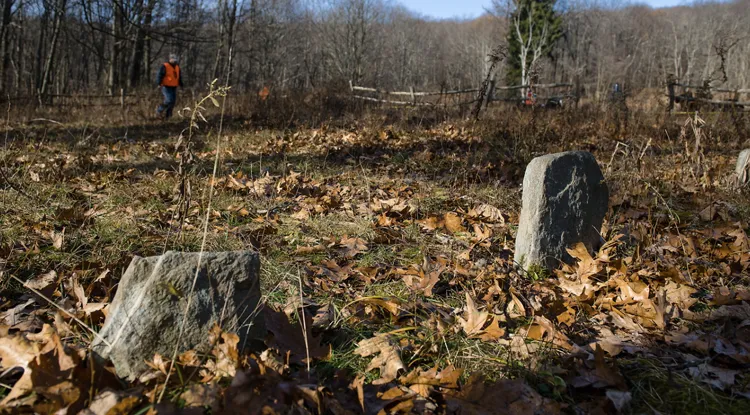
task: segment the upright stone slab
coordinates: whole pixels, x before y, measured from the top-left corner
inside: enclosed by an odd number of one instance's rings
[[[737,161],[736,168],[735,172],[737,177],[738,183],[741,186],[747,186],[750,182],[750,148],[741,151]]]
[[[110,308],[99,338],[93,343],[93,349],[103,357],[111,359],[119,376],[131,380],[142,374],[147,367],[145,361],[152,361],[156,352],[167,358],[171,357],[175,346],[179,341],[179,351],[208,349],[209,331],[216,323],[226,331],[231,331],[239,334],[241,346],[254,339],[262,339],[265,333],[261,317],[253,321],[252,315],[260,301],[259,273],[260,263],[257,254],[246,251],[203,253],[200,269],[194,290],[190,294],[198,263],[199,253],[169,252],[159,256],[145,258],[134,257],[122,278]],[[182,334],[179,334],[188,297],[192,298]]]
[[[560,265],[560,260],[571,263],[572,259],[565,249],[578,242],[583,242],[590,250],[598,246],[601,238],[599,232],[608,208],[608,190],[602,173],[592,153],[581,151],[572,151],[536,157],[528,165],[525,172],[523,183],[522,208],[516,242],[515,260],[526,270],[534,266],[539,266],[549,269],[553,269]]]

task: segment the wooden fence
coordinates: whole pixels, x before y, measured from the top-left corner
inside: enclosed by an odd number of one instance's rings
[[[451,90],[445,89],[438,91],[417,91],[411,86],[408,91],[391,91],[377,88],[354,85],[351,80],[349,84],[352,98],[365,101],[396,105],[427,107],[441,107],[464,106],[477,102],[480,88],[471,88]],[[669,99],[669,111],[673,112],[677,103],[687,110],[709,107],[716,110],[735,109],[745,110],[750,109],[750,89],[744,88],[733,89],[713,87],[705,85],[690,85],[672,81],[667,83],[667,95]],[[7,103],[23,105],[89,107],[113,107],[118,106],[123,109],[140,104],[143,100],[156,101],[161,99],[154,91],[153,95],[145,93],[127,93],[125,89],[121,89],[115,94],[51,94],[30,96],[0,97],[0,103]],[[572,83],[553,83],[551,84],[537,84],[530,86],[536,91],[547,91],[567,89],[561,93],[537,96],[536,101],[542,103],[565,99],[578,100],[577,96],[571,92]],[[529,85],[496,86],[495,81],[490,81],[483,105],[487,106],[492,102],[522,102],[526,99],[520,95],[516,97],[500,97],[497,92],[527,89]],[[722,99],[717,99],[714,94],[723,95]],[[188,93],[196,94],[191,89]]]
[[[690,85],[671,81],[667,83],[667,95],[669,98],[669,111],[674,112],[675,103],[682,105],[687,110],[691,110],[703,107],[709,107],[717,110],[732,109],[744,110],[750,107],[750,100],[741,100],[741,94],[750,94],[750,89],[732,89],[712,87],[709,85]],[[732,96],[728,99],[713,99],[714,93],[727,94]],[[677,89],[682,89],[679,94]]]
[[[410,87],[408,91],[391,91],[370,87],[358,86],[349,81],[352,98],[365,101],[408,106],[432,106],[443,107],[469,105],[477,102],[479,98],[475,95],[479,92],[481,88],[472,88],[456,90],[444,90],[433,92],[416,91],[414,87]],[[494,79],[489,85],[484,104],[486,107],[489,103],[498,101],[511,102],[522,102],[526,99],[520,96],[513,98],[505,98],[495,95],[499,91],[508,91],[532,88],[536,90],[547,90],[565,88],[569,89],[564,94],[536,97],[537,102],[548,102],[552,100],[559,100],[577,97],[569,91],[573,85],[568,83],[543,84],[527,85],[497,86]],[[438,97],[433,102],[423,100],[428,97]],[[377,94],[376,97],[363,95],[359,93]],[[387,99],[388,96],[404,98]]]

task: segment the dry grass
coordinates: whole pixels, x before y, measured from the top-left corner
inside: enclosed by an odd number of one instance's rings
[[[91,121],[81,113],[70,115],[88,121],[13,123],[8,127],[10,142],[1,155],[10,178],[30,196],[25,198],[7,185],[0,188],[0,249],[6,274],[23,281],[53,269],[62,276],[77,275],[85,285],[106,268],[119,277],[132,256],[160,254],[164,249],[205,250],[256,249],[262,254],[262,286],[268,303],[283,306],[297,300],[333,307],[334,319],[321,333],[334,346],[331,358],[312,367],[323,380],[333,378],[338,370],[360,375],[369,362],[353,353],[356,343],[377,333],[391,332],[404,346],[402,358],[408,368],[453,365],[491,378],[524,378],[546,397],[574,406],[581,398],[558,373],[567,353],[543,344],[532,362],[512,356],[507,346],[472,339],[456,330],[441,331],[426,323],[431,314],[426,305],[460,314],[466,291],[476,298],[489,284],[480,278],[460,278],[454,269],[444,274],[432,297],[412,290],[392,272],[442,257],[456,260],[468,249],[467,239],[439,231],[425,231],[416,221],[451,212],[465,212],[480,203],[491,204],[508,215],[507,233],[495,235],[488,246],[471,249],[471,262],[480,272],[511,252],[520,203],[520,184],[525,164],[537,154],[580,148],[592,151],[602,164],[611,164],[607,176],[613,195],[647,199],[653,211],[645,221],[650,229],[669,227],[678,220],[704,227],[697,218],[707,199],[734,204],[731,219],[745,223],[750,219],[750,199],[725,185],[733,155],[746,144],[736,132],[747,126],[714,119],[707,127],[699,161],[691,159],[678,139],[684,119],[669,119],[660,113],[637,113],[626,133],[615,137],[606,115],[595,110],[534,113],[508,109],[492,110],[483,122],[445,121],[446,113],[415,113],[394,122],[391,111],[364,111],[363,121],[316,122],[316,128],[288,129],[290,112],[271,115],[273,103],[261,103],[249,119],[230,118],[222,148],[218,176],[256,180],[266,174],[277,177],[266,192],[239,191],[224,183],[216,187],[211,212],[204,197],[215,149],[216,128],[209,113],[197,139],[193,200],[179,232],[171,218],[177,203],[174,187],[179,183],[173,145],[185,121],[177,120],[164,125],[129,117],[130,126],[119,125],[113,114]],[[633,394],[633,414],[652,411],[682,413],[714,412],[744,413],[748,401],[732,398],[677,374],[654,358],[627,360],[621,364]],[[366,284],[349,281],[324,288],[315,271],[328,261],[380,270],[376,281]],[[372,210],[374,201],[396,199],[413,202],[413,209],[392,217],[406,224],[393,235],[384,235],[376,224],[380,214]],[[397,316],[376,308],[364,311],[353,305],[365,297],[397,302],[404,312]],[[348,258],[336,247],[343,237],[360,238],[368,248]],[[11,303],[22,294],[21,286],[4,280],[1,303]],[[534,283],[515,276],[503,280],[523,291]],[[54,248],[48,232],[64,230],[63,248]],[[701,188],[706,195],[688,198],[683,189],[688,184]],[[524,318],[508,323],[509,333],[531,323]],[[621,212],[615,209],[610,216],[612,230],[622,226],[616,223]],[[746,278],[720,283],[738,287],[749,285]],[[708,290],[719,282],[702,279],[698,284]],[[202,215],[209,217],[203,246]],[[300,248],[318,245],[324,249],[300,253]],[[633,188],[646,188],[639,197],[632,194]],[[298,216],[299,210],[310,210],[309,218]],[[300,117],[314,123],[321,115]],[[300,181],[285,182],[297,172]],[[297,111],[314,104],[299,103]],[[539,274],[533,280],[545,280],[547,275]]]

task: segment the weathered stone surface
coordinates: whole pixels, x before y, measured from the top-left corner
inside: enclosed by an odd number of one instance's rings
[[[102,356],[111,359],[119,376],[131,380],[137,377],[147,368],[145,361],[152,361],[155,353],[170,359],[179,340],[179,352],[192,349],[205,350],[208,346],[209,331],[216,323],[225,330],[237,333],[240,337],[240,346],[254,339],[261,339],[265,332],[261,318],[253,320],[252,316],[260,300],[259,273],[260,263],[257,254],[247,251],[203,253],[200,269],[192,294],[191,289],[198,264],[199,253],[170,252],[160,256],[144,258],[134,257],[120,282],[100,335],[93,345],[94,350]],[[189,311],[180,337],[188,296],[192,298]]]
[[[737,161],[736,168],[735,172],[737,177],[738,183],[741,186],[747,186],[750,182],[750,148],[741,151]]]
[[[572,259],[565,249],[578,242],[582,242],[590,249],[597,247],[601,239],[599,232],[608,208],[608,189],[601,171],[592,153],[581,151],[572,151],[538,157],[532,160],[526,168],[523,183],[522,208],[516,242],[515,260],[526,270],[535,265],[553,269],[560,265],[560,260],[571,263]]]

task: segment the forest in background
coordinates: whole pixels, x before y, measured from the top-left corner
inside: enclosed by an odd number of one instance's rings
[[[298,1],[294,0],[129,0],[4,0],[0,42],[0,99],[7,110],[0,153],[0,415],[36,413],[103,414],[447,414],[750,414],[750,119],[747,100],[750,52],[750,0],[657,9],[642,6],[558,0],[498,0],[484,16],[473,20],[432,20],[381,0]],[[157,323],[158,332],[141,332],[140,339],[165,340],[146,354],[147,371],[132,382],[93,346],[118,312],[118,299],[132,292],[125,276],[133,257],[155,257],[167,251],[214,253],[248,250],[258,254],[259,320],[265,327],[249,350],[231,325],[214,326],[198,343],[164,333],[169,323],[205,316],[190,298],[216,298],[199,272],[178,281],[148,277],[158,284],[140,290],[159,297],[133,306]],[[570,247],[571,262],[555,269],[519,268],[521,224],[526,195],[542,187],[525,184],[527,167],[541,155],[584,150],[597,161],[608,190],[608,211],[597,231],[605,243],[595,252],[578,243]],[[152,78],[169,53],[179,53],[186,80],[173,119],[156,119],[154,109],[162,99]],[[580,105],[551,106],[540,83],[572,84]],[[526,93],[528,88],[508,84],[535,84],[540,96],[521,106],[491,102],[521,100],[492,94],[492,90]],[[175,312],[164,320],[154,317],[157,301]]]
[[[374,0],[3,0],[0,40],[0,93],[6,97],[86,93],[118,93],[152,86],[157,67],[171,51],[180,55],[187,85],[201,90],[215,78],[239,91],[257,91],[265,86],[277,91],[346,86],[350,79],[357,84],[387,89],[412,87],[423,89],[477,87],[485,77],[490,64],[487,57],[498,45],[506,44],[513,27],[513,14],[524,1],[496,1],[486,14],[474,20],[436,20],[421,16],[392,1]],[[577,94],[602,98],[614,82],[622,83],[629,91],[663,86],[670,75],[685,84],[700,84],[707,80],[727,88],[747,88],[750,71],[750,0],[741,0],[659,9],[610,1],[586,0],[542,0],[554,9],[556,34],[534,67],[540,82],[574,82]],[[505,79],[506,63],[499,64],[497,79]]]

